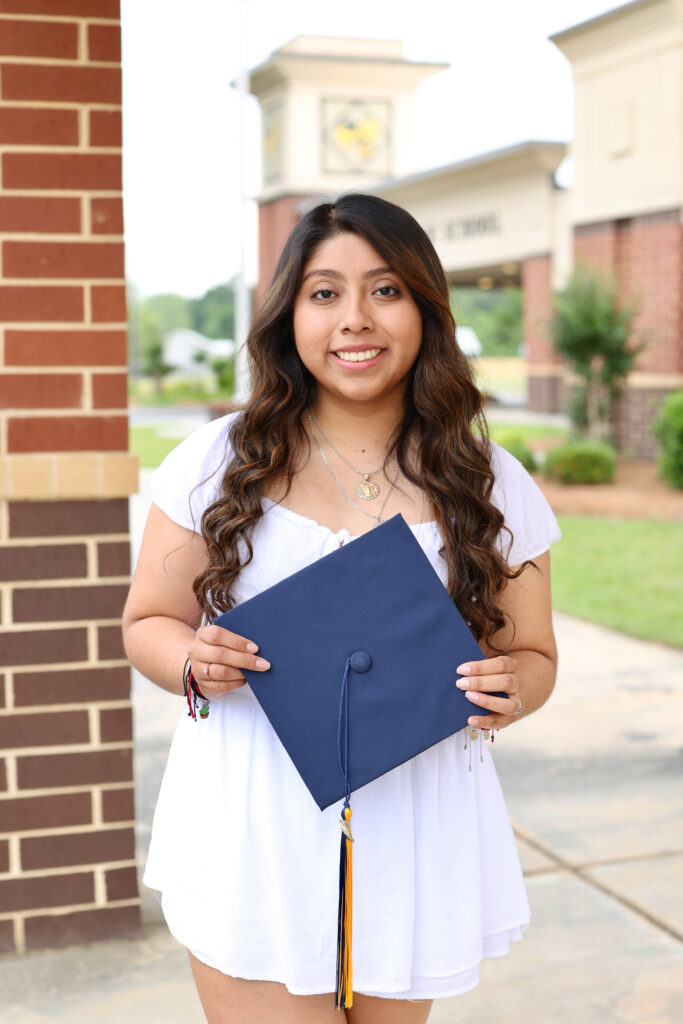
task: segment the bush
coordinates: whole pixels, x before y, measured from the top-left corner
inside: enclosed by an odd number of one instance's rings
[[[662,475],[669,483],[678,488],[683,488],[683,390],[670,394],[663,404],[659,416],[654,424],[654,431],[660,442],[660,451],[658,463]]]
[[[525,469],[529,472],[533,472],[536,468],[536,461],[533,453],[526,443],[521,435],[513,432],[499,431],[496,436],[497,443],[521,462]]]
[[[612,482],[615,471],[615,456],[612,448],[601,442],[590,440],[573,440],[548,451],[544,465],[544,472],[550,479],[569,484],[598,484]]]

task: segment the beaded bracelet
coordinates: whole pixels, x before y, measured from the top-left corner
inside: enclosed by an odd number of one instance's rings
[[[188,658],[185,663],[183,671],[183,686],[184,696],[188,705],[188,716],[196,721],[198,704],[199,699],[203,702],[199,708],[199,714],[200,718],[205,719],[209,717],[209,701],[201,691],[192,672],[190,659]]]

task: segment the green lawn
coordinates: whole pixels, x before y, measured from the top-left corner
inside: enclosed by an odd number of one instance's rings
[[[552,548],[553,604],[557,610],[604,625],[634,636],[683,648],[683,549],[681,524],[652,520],[620,520],[592,517],[564,516],[558,517],[564,538]]]
[[[490,439],[499,443],[510,437],[518,438],[526,443],[549,439],[558,442],[569,439],[569,431],[560,426],[540,424],[531,424],[497,421],[488,421]]]
[[[172,438],[162,436],[157,428],[152,426],[135,426],[130,429],[130,451],[140,459],[140,468],[145,469],[157,467],[169,452],[177,446],[182,437]]]

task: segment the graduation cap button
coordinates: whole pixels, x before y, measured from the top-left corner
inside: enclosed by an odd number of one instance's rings
[[[350,657],[350,666],[356,673],[363,673],[369,670],[372,664],[372,657],[367,651],[361,650],[356,650]]]

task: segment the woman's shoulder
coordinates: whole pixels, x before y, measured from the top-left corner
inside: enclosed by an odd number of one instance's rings
[[[196,429],[191,433],[172,450],[164,461],[171,460],[178,465],[184,460],[191,460],[194,465],[199,457],[203,463],[208,462],[225,461],[231,453],[229,442],[229,432],[233,422],[241,414],[237,411],[209,421]]]
[[[561,535],[555,516],[546,498],[533,478],[517,458],[495,442],[489,442],[490,463],[494,478],[490,501],[503,513],[506,527],[512,534],[513,539],[507,554],[510,564],[518,564],[523,561],[537,556],[548,549],[550,544],[560,539]]]

